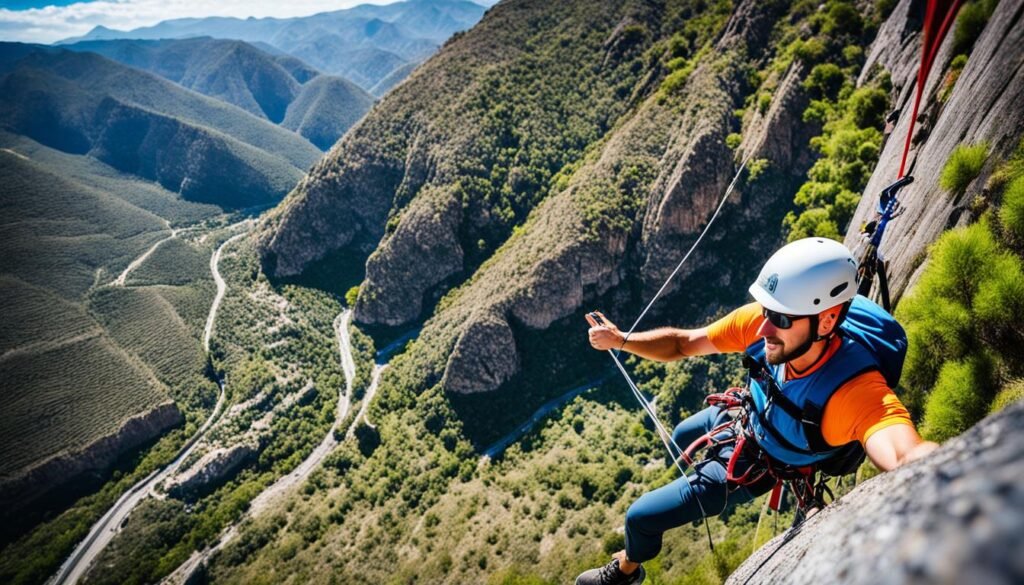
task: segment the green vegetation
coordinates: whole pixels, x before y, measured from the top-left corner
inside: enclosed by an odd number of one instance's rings
[[[918,284],[899,304],[897,315],[906,326],[910,343],[903,383],[906,389],[904,400],[912,414],[923,419],[922,434],[928,438],[943,440],[961,433],[995,408],[994,403],[1004,404],[1019,393],[1019,380],[1024,373],[1023,362],[1024,332],[1012,317],[1024,311],[1024,261],[1019,253],[1007,248],[1006,243],[1016,243],[1015,213],[1004,209],[1014,206],[1016,185],[1022,176],[1019,153],[996,171],[1009,181],[1004,192],[1004,206],[995,216],[1011,220],[997,225],[992,213],[987,213],[978,223],[946,232],[930,249],[929,262]],[[972,156],[970,150],[957,147],[946,169],[957,168],[953,175],[964,188],[973,180],[987,153],[987,147],[975,148]]]
[[[779,42],[783,48],[768,69],[768,80],[797,60],[808,70],[803,86],[811,100],[803,115],[803,121],[821,125],[822,134],[811,139],[811,146],[820,156],[808,173],[808,179],[799,189],[794,199],[797,209],[785,216],[784,227],[790,241],[812,235],[839,239],[851,218],[880,152],[884,119],[888,109],[891,83],[886,73],[876,73],[864,87],[855,87],[855,81],[864,61],[863,47],[871,42],[882,19],[892,7],[880,3],[864,18],[852,2],[831,0],[824,5],[824,10],[814,10],[814,2],[798,2],[791,10],[794,24],[784,29]]]
[[[354,84],[340,77],[321,75],[303,85],[295,100],[288,106],[287,113],[281,123],[282,127],[293,130],[307,139],[320,149],[326,151],[373,106],[373,97]]]
[[[226,249],[219,267],[230,287],[218,317],[213,349],[214,367],[224,374],[231,403],[249,405],[220,420],[208,441],[226,446],[239,443],[255,427],[268,426],[259,436],[260,452],[234,474],[185,504],[174,499],[145,502],[97,562],[109,570],[88,574],[88,583],[143,583],[158,580],[183,562],[192,552],[212,543],[223,528],[240,519],[252,499],[278,478],[292,471],[325,435],[334,419],[337,396],[345,385],[339,362],[337,337],[332,325],[341,309],[339,300],[320,291],[289,284],[274,289],[259,272],[254,251],[245,240]],[[357,334],[352,341],[362,356],[372,352],[372,340]],[[365,359],[359,359],[358,379],[368,379]]]
[[[977,40],[998,4],[998,0],[975,0],[966,3],[959,9],[953,34],[953,51],[954,55],[968,54]]]
[[[1007,234],[1014,239],[1015,244],[1019,247],[1024,243],[1024,174],[1008,184],[1005,190],[999,213],[999,220]]]
[[[287,193],[321,152],[302,138],[231,106],[184,89],[172,83],[89,53],[40,51],[24,58],[4,77],[2,98],[5,128],[68,154],[87,154],[118,170],[151,180],[190,199],[232,207],[244,207],[278,201]]]
[[[989,146],[985,143],[970,145],[958,145],[954,150],[942,171],[939,182],[940,186],[956,195],[962,194],[970,183],[979,175],[988,157]]]

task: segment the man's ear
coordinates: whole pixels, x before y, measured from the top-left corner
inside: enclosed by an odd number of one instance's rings
[[[836,325],[840,312],[841,307],[833,307],[818,314],[818,335],[822,337],[831,333]]]

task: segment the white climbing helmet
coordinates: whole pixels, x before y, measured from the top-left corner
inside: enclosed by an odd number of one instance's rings
[[[749,287],[749,292],[763,307],[776,312],[800,316],[817,314],[826,309],[850,300],[856,295],[858,280],[858,266],[850,251],[842,244],[830,239],[813,237],[791,242],[774,253],[765,264],[754,284]]]

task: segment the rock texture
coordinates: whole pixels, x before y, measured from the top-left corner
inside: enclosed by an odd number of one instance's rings
[[[915,176],[915,182],[902,191],[905,213],[887,229],[881,249],[889,264],[890,288],[897,299],[915,280],[927,247],[947,228],[968,223],[972,218],[972,202],[938,187],[941,171],[957,145],[988,142],[991,156],[974,184],[983,186],[997,164],[1015,149],[1024,133],[1024,30],[1024,1],[1004,0],[999,3],[974,48],[947,102],[941,105],[936,97],[952,56],[952,34],[947,35],[928,79],[906,173]],[[899,88],[898,106],[902,113],[866,188],[847,237],[847,244],[852,247],[858,239],[856,227],[871,219],[879,194],[884,187],[896,180],[912,109],[921,48],[919,7],[910,0],[902,0],[878,33],[878,42],[871,48],[864,71],[866,75],[874,65],[881,65],[891,72],[894,86]]]
[[[109,469],[118,457],[153,440],[184,421],[183,415],[173,402],[167,401],[149,411],[124,420],[116,431],[92,442],[76,452],[59,454],[13,477],[7,477],[0,481],[0,502],[3,513],[0,518],[5,518],[9,514],[16,514],[25,507],[44,497],[52,490],[89,474],[99,474]]]
[[[1017,402],[951,441],[925,459],[871,479],[808,520],[800,527],[778,536],[753,555],[726,581],[730,585],[767,583],[808,584],[832,583],[881,585],[912,584],[948,585],[961,584],[1009,585],[1024,582],[1024,559],[1020,554],[1020,535],[1024,528],[1024,442],[1024,402]]]
[[[178,498],[189,499],[206,492],[231,477],[236,470],[258,452],[258,447],[250,444],[240,444],[225,448],[215,449],[205,454],[185,472],[174,477],[165,487],[167,493]]]
[[[442,379],[445,390],[460,392],[494,391],[517,372],[517,351],[491,351],[489,344],[505,345],[504,327],[481,324],[498,318],[534,329],[545,329],[623,283],[630,273],[631,250],[635,250],[645,258],[639,271],[645,299],[653,295],[710,218],[736,168],[724,140],[730,129],[729,118],[741,97],[739,56],[766,44],[774,9],[751,2],[740,4],[715,48],[720,60],[697,68],[686,85],[682,113],[650,97],[607,141],[596,160],[577,171],[567,190],[556,195],[535,211],[521,238],[511,240],[473,279],[451,309],[428,322],[425,334],[457,322],[459,359],[448,359]],[[704,285],[725,286],[751,272],[777,244],[778,234],[764,227],[779,225],[793,191],[780,190],[734,194],[720,219],[722,228],[705,244],[714,252],[693,259],[673,284],[673,289],[689,276]],[[593,217],[595,200],[633,195],[647,208],[633,217]],[[627,193],[628,170],[640,167],[656,172],[648,192]],[[767,155],[776,121],[763,123],[764,136],[750,150],[757,156]],[[502,332],[483,343],[466,341],[479,336],[479,329]],[[791,84],[776,99],[791,100],[801,91],[797,84]],[[717,298],[717,302],[739,302],[744,286],[730,298]],[[468,315],[458,305],[488,308]],[[639,241],[632,235],[634,222],[642,222]],[[806,152],[806,142],[790,152]],[[700,291],[690,297],[700,299]]]

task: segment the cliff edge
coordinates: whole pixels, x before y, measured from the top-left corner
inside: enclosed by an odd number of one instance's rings
[[[1024,528],[1024,443],[1024,402],[1018,401],[947,443],[929,457],[867,481],[799,526],[775,538],[746,560],[728,580],[727,585],[783,582],[796,585],[816,583],[873,584],[1010,584],[1024,582],[1024,557],[1020,556],[1019,536]]]

